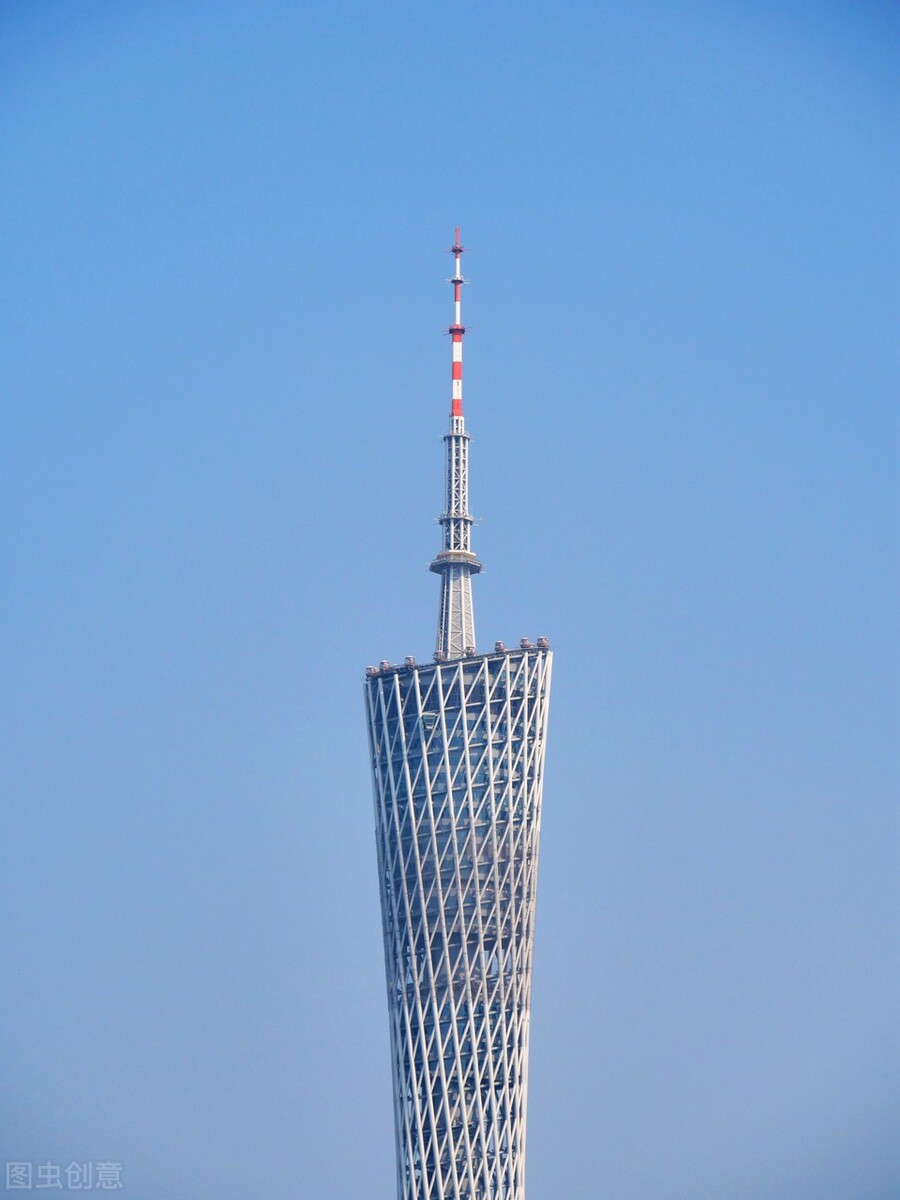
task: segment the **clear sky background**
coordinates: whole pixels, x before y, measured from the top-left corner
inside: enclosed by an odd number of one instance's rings
[[[466,243],[466,408],[471,429],[479,645],[547,634],[556,652],[538,910],[529,1119],[528,1200],[893,1200],[900,1192],[897,1118],[897,356],[897,6],[872,2],[344,3],[6,0],[0,8],[2,524],[2,983],[0,993],[0,1155],[33,1162],[117,1159],[131,1200],[274,1200],[393,1196],[392,1110],[373,820],[360,680],[367,662],[432,652],[439,583],[425,568],[439,544],[443,433],[449,404],[450,241],[458,223]]]

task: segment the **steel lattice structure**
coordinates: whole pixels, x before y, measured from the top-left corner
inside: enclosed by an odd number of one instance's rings
[[[545,638],[509,651],[499,642],[491,654],[475,653],[470,577],[479,567],[468,546],[472,520],[467,511],[466,436],[462,416],[459,233],[457,229],[456,254],[453,395],[447,447],[447,504],[442,518],[444,547],[432,567],[443,575],[438,644],[433,665],[383,663],[366,671],[366,705],[371,753],[392,1054],[399,1200],[523,1200],[531,979],[543,774],[552,656]]]

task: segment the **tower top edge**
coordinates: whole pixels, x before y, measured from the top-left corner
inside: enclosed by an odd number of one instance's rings
[[[439,668],[451,668],[506,658],[517,660],[529,654],[536,656],[542,655],[551,660],[552,652],[549,641],[546,637],[540,637],[533,643],[527,638],[521,638],[519,646],[507,647],[503,642],[496,642],[493,650],[488,652],[465,654],[453,657],[441,657],[435,654],[433,662],[420,663],[412,656],[407,656],[403,663],[392,663],[384,659],[377,665],[371,665],[366,668],[365,675],[367,681],[376,678],[398,674],[431,672]]]

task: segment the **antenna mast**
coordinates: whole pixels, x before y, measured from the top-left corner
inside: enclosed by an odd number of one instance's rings
[[[454,277],[450,280],[454,289],[454,323],[448,328],[452,341],[451,400],[449,431],[444,436],[446,463],[445,486],[445,508],[439,520],[442,526],[442,548],[430,566],[430,570],[441,575],[441,597],[435,658],[440,661],[475,653],[475,637],[471,587],[471,576],[482,569],[471,549],[471,529],[474,519],[468,511],[468,435],[465,429],[462,398],[462,348],[465,329],[461,321],[461,288],[464,282],[460,260],[464,251],[457,226],[454,246],[450,250],[455,259]]]

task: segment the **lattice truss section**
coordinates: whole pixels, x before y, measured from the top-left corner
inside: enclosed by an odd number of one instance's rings
[[[470,568],[451,563],[442,570],[442,578],[437,643],[437,651],[451,658],[474,652],[475,642],[474,616]]]
[[[383,670],[367,679],[366,694],[371,746],[394,1081],[399,1200],[523,1200],[529,1023],[536,882],[545,742],[552,656],[547,649],[526,649],[436,665]]]
[[[446,511],[440,519],[444,529],[443,550],[471,551],[471,527],[474,520],[468,510],[468,446],[469,436],[465,431],[463,417],[451,417],[451,433],[444,435],[446,446],[446,482],[445,487]]]

